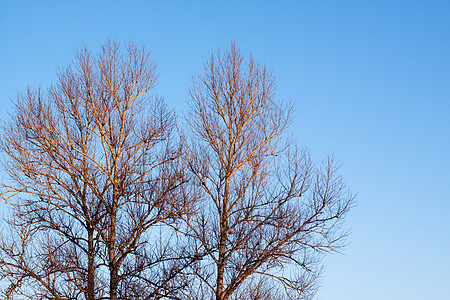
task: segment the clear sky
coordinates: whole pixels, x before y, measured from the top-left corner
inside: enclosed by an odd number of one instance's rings
[[[317,299],[373,300],[402,299],[449,299],[450,291],[450,98],[450,1],[10,1],[0,0],[0,118],[5,119],[17,92],[26,90],[27,85],[46,87],[56,79],[55,70],[68,64],[75,50],[85,43],[95,51],[109,36],[123,43],[130,41],[146,44],[150,48],[161,73],[157,92],[164,97],[170,106],[182,112],[184,108],[191,76],[199,73],[211,50],[227,49],[233,39],[244,53],[249,53],[272,69],[277,79],[278,98],[294,100],[297,116],[292,128],[300,144],[321,160],[330,152],[344,163],[342,171],[348,185],[357,195],[358,205],[351,211],[346,223],[352,233],[343,255],[335,254],[325,258],[325,272]]]

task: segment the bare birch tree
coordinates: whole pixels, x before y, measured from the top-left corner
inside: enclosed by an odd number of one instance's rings
[[[306,151],[300,151],[293,142],[286,139],[284,135],[291,121],[292,105],[276,101],[274,76],[251,57],[246,61],[233,43],[229,52],[212,56],[205,66],[204,74],[196,78],[190,91],[190,102],[191,110],[186,119],[189,129],[185,140],[186,158],[186,170],[190,171],[191,181],[185,187],[197,201],[196,213],[184,219],[185,224],[177,229],[185,233],[193,250],[201,258],[192,271],[196,280],[192,284],[189,299],[310,299],[316,290],[321,253],[338,250],[346,233],[340,232],[340,225],[354,198],[347,190],[338,171],[338,166],[331,157],[322,164],[315,165]]]
[[[91,54],[86,48],[78,52],[73,63],[58,72],[58,82],[46,92],[30,88],[17,99],[15,110],[9,123],[4,125],[1,145],[4,161],[4,169],[9,176],[3,183],[3,199],[9,201],[13,214],[2,230],[0,245],[0,277],[2,298],[10,299],[19,296],[35,299],[156,299],[165,296],[170,298],[183,286],[182,282],[173,282],[185,262],[159,225],[167,222],[184,213],[185,205],[171,196],[183,181],[183,172],[176,167],[180,153],[173,140],[174,115],[160,98],[149,95],[157,80],[155,65],[150,59],[148,49],[131,45],[122,50],[116,42],[108,41],[97,55]]]

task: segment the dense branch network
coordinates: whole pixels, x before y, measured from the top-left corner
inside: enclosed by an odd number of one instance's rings
[[[318,167],[313,164],[307,152],[298,150],[294,142],[284,139],[283,135],[291,121],[292,106],[288,103],[277,102],[275,98],[275,81],[271,73],[251,57],[247,61],[233,43],[231,50],[223,54],[212,55],[205,67],[204,74],[196,78],[190,93],[191,112],[186,121],[190,130],[185,140],[186,164],[191,179],[188,188],[198,204],[197,212],[184,221],[185,227],[180,229],[190,238],[197,254],[204,256],[194,272],[203,299],[207,295],[218,300],[233,299],[274,299],[278,297],[308,298],[314,294],[318,260],[322,252],[337,250],[345,234],[338,232],[340,223],[351,205],[353,198],[345,188],[333,158],[329,159]],[[259,296],[258,292],[264,288],[266,292]]]
[[[2,198],[9,203],[11,214],[2,226],[0,238],[0,295],[6,299],[98,300],[103,299],[254,299],[310,299],[316,292],[322,254],[340,249],[346,235],[341,229],[341,224],[353,201],[339,174],[339,166],[332,157],[320,164],[314,163],[307,151],[300,150],[294,141],[285,137],[292,120],[292,104],[276,100],[275,79],[270,71],[251,57],[245,58],[233,43],[228,53],[212,55],[206,64],[203,75],[196,77],[189,93],[190,109],[180,136],[175,134],[175,117],[161,98],[149,95],[157,80],[156,68],[146,48],[131,44],[123,50],[116,41],[108,41],[96,55],[83,48],[70,65],[58,72],[58,82],[46,91],[30,88],[17,99],[15,111],[2,129],[1,149],[4,169],[9,179],[2,181]]]
[[[177,266],[170,260],[178,257],[169,238],[158,237],[159,225],[164,221],[184,212],[184,205],[172,197],[173,192],[183,181],[183,172],[177,168],[180,151],[173,138],[174,117],[160,98],[148,96],[148,92],[154,87],[157,77],[154,63],[150,60],[148,51],[131,44],[123,51],[115,41],[108,41],[97,55],[92,55],[86,48],[78,52],[73,63],[58,73],[59,81],[46,92],[39,89],[30,89],[17,99],[15,115],[5,127],[1,146],[6,158],[4,166],[11,180],[3,184],[5,198],[11,197],[14,212],[8,225],[13,229],[9,235],[3,234],[0,246],[2,254],[2,270],[10,284],[4,291],[5,295],[21,294],[32,299],[100,299],[107,296],[111,299],[161,295],[173,293],[166,283],[169,277],[174,277],[183,264],[182,259]]]

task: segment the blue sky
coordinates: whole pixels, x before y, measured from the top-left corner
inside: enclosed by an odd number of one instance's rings
[[[343,255],[330,255],[325,260],[325,272],[317,299],[375,300],[384,299],[443,299],[449,295],[450,267],[450,126],[450,2],[446,1],[128,1],[0,1],[0,118],[5,119],[17,92],[26,90],[27,85],[46,87],[56,79],[55,70],[68,64],[75,50],[85,43],[92,49],[97,49],[109,36],[123,43],[130,41],[146,44],[150,48],[161,73],[157,92],[164,97],[171,107],[183,112],[192,75],[199,73],[212,50],[227,49],[233,39],[244,53],[249,53],[272,69],[277,79],[278,98],[293,100],[296,108],[296,118],[291,130],[301,145],[309,149],[316,159],[322,159],[331,152],[344,163],[342,172],[348,185],[357,195],[358,204],[351,212],[345,224],[352,232]]]

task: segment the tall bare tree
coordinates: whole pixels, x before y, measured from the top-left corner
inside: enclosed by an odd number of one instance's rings
[[[196,213],[184,219],[184,226],[178,227],[188,238],[193,251],[201,258],[192,270],[196,280],[191,286],[192,292],[188,298],[227,300],[226,299],[308,299],[315,293],[321,253],[338,250],[346,233],[340,232],[340,225],[354,198],[347,190],[338,171],[338,166],[331,157],[321,165],[315,165],[306,151],[300,151],[293,142],[283,137],[291,121],[292,105],[276,101],[274,76],[265,68],[250,57],[247,61],[233,43],[229,52],[212,56],[205,66],[204,74],[196,78],[190,92],[191,111],[186,120],[189,128],[185,141],[186,157],[186,170],[190,171],[191,181],[185,188],[190,192],[185,195],[196,198],[197,206]]]
[[[150,59],[148,49],[130,44],[125,50],[114,41],[108,41],[95,56],[85,48],[78,52],[70,65],[58,72],[58,82],[46,92],[31,88],[17,98],[16,107],[9,123],[4,125],[1,143],[5,170],[10,178],[2,183],[4,199],[10,202],[13,214],[2,230],[0,249],[0,276],[2,297],[12,299],[18,294],[33,299],[156,299],[164,296],[170,298],[184,285],[179,282],[173,283],[184,263],[173,242],[159,225],[170,222],[178,215],[183,215],[186,206],[172,195],[183,181],[183,173],[177,166],[180,153],[173,140],[174,115],[160,98],[149,95],[157,80],[155,65]]]

